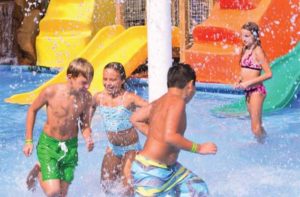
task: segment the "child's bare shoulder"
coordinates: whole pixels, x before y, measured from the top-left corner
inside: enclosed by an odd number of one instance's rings
[[[261,46],[257,46],[254,50],[254,54],[256,55],[260,55],[265,53],[264,52]]]
[[[66,88],[66,84],[62,83],[58,83],[56,84],[50,85],[46,87],[48,89],[53,91],[54,90],[61,90]]]
[[[145,99],[134,92],[127,92],[126,90],[125,95],[125,100],[126,102],[142,107],[140,106],[144,106],[148,104],[148,103]]]
[[[264,50],[263,51],[262,47],[258,46],[254,49],[255,59],[261,64],[264,60],[265,62],[266,56]]]
[[[185,103],[183,98],[179,96],[175,95],[172,95],[168,97],[168,102],[169,102],[173,105],[184,105]]]
[[[62,90],[63,86],[62,84],[56,84],[48,86],[43,89],[42,93],[50,97],[54,96],[56,93]]]
[[[138,95],[133,92],[125,91],[124,94],[124,98],[127,99],[133,99],[140,96],[138,96]]]
[[[93,97],[93,102],[97,104],[101,102],[99,101],[102,100],[104,96],[104,93],[102,92],[98,92],[94,94]]]
[[[161,107],[163,106],[166,110],[167,109],[184,108],[185,107],[185,103],[183,99],[179,96],[171,95],[166,95],[161,98],[156,101],[155,105]]]

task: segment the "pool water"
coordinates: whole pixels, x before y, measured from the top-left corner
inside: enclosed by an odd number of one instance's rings
[[[182,151],[178,161],[197,174],[205,180],[213,197],[300,197],[300,99],[294,101],[289,108],[263,116],[264,127],[269,134],[265,144],[258,144],[252,136],[250,128],[250,121],[248,117],[230,118],[216,116],[209,111],[218,106],[239,100],[243,95],[207,93],[198,91],[193,100],[187,106],[188,126],[186,133],[186,137],[198,142],[214,141],[218,147],[218,153],[213,156],[204,156]],[[0,103],[0,121],[2,125],[0,129],[0,196],[42,196],[42,191],[39,185],[34,193],[27,191],[25,183],[26,176],[37,160],[36,151],[28,159],[23,155],[22,150],[24,140],[26,112],[29,106],[8,104],[4,102],[4,99],[14,94],[34,89],[47,80],[54,76],[53,73],[42,73],[30,72],[21,67],[13,67],[1,66],[0,71],[0,82],[1,86]],[[101,125],[101,118],[97,112],[94,117],[92,126],[95,143],[95,148],[93,152],[87,153],[83,139],[79,135],[79,163],[75,173],[75,178],[69,190],[69,196],[103,196],[99,186],[100,176],[100,167],[107,141]],[[38,113],[34,133],[34,140],[36,143],[45,119],[45,110],[43,109]],[[146,98],[147,96],[147,87],[142,86],[134,87],[130,87]],[[145,137],[141,136],[143,142]]]

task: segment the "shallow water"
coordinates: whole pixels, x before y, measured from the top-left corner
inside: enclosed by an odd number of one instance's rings
[[[265,144],[258,144],[254,139],[250,130],[250,122],[248,117],[232,118],[222,118],[216,116],[209,111],[217,106],[235,101],[242,95],[220,94],[198,92],[187,107],[188,125],[186,137],[198,142],[213,141],[218,145],[218,153],[214,156],[204,156],[182,151],[179,158],[180,162],[205,180],[213,197],[295,197],[300,196],[300,100],[293,101],[292,107],[275,113],[267,114],[263,117],[264,126],[269,135]],[[25,118],[28,106],[15,105],[4,103],[3,99],[20,92],[31,90],[53,76],[54,74],[26,72],[27,69],[0,67],[0,82],[1,86],[0,103],[1,114],[0,119],[2,126],[0,130],[0,196],[42,196],[42,191],[38,185],[36,192],[32,193],[26,190],[25,181],[28,172],[33,166],[36,161],[36,152],[29,158],[25,158],[22,152],[25,128]],[[99,185],[100,167],[107,141],[102,129],[100,116],[96,113],[92,125],[95,142],[95,150],[89,154],[85,149],[85,145],[81,136],[79,138],[79,164],[75,173],[75,178],[69,190],[69,196],[102,196]],[[34,140],[36,143],[45,119],[45,110],[41,110],[38,114],[34,132]],[[142,86],[134,89],[143,97],[147,97],[147,89]]]

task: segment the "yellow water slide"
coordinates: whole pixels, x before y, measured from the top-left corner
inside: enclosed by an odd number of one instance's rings
[[[96,67],[93,80],[90,87],[89,91],[93,94],[99,91],[103,91],[103,85],[102,81],[103,69],[106,64],[110,62],[119,62],[123,64],[126,72],[126,76],[128,76],[140,65],[146,61],[147,55],[147,30],[145,26],[136,26],[128,29],[117,37],[115,39],[113,43],[100,53],[95,56],[90,60],[92,64]]]
[[[111,44],[118,35],[124,31],[124,30],[123,26],[117,25],[113,26],[108,26],[101,29],[94,37],[90,42],[77,56],[78,57],[82,57],[91,60],[96,56],[99,54],[101,54],[104,49]],[[48,86],[53,84],[65,82],[66,78],[67,66],[65,68],[54,77],[39,87],[34,90],[30,92],[25,93],[17,94],[7,99],[6,98],[6,102],[20,104],[30,104],[36,97],[41,91],[43,89]],[[92,64],[95,66],[97,65]]]
[[[52,67],[64,67],[85,48],[93,36],[98,30],[105,26],[114,24],[115,13],[114,0],[51,0],[45,16],[39,24],[40,32],[36,39],[37,61],[37,65]]]
[[[109,26],[101,30],[98,34],[89,44],[86,49],[83,50],[82,56],[86,58],[91,62],[94,67],[94,78],[89,89],[92,94],[99,91],[103,90],[102,79],[103,68],[107,63],[112,62],[119,62],[124,65],[127,76],[129,76],[140,64],[144,63],[147,57],[147,31],[146,26],[140,26],[132,27],[124,31],[121,27],[117,26]],[[67,81],[66,80],[66,68],[57,75],[36,89],[30,92],[15,95],[5,100],[6,102],[18,104],[29,104],[33,101],[43,88],[50,85]],[[94,47],[101,41],[97,40],[106,33],[100,32],[103,31],[107,33],[107,35],[111,34],[115,34],[115,36],[112,36],[110,40],[101,43],[106,43],[101,50]],[[172,34],[172,43],[174,47],[179,47],[179,31],[177,27],[173,27]]]

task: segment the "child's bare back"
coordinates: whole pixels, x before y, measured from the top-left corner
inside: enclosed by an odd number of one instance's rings
[[[148,137],[149,139],[148,143],[151,143],[151,147],[157,147],[157,150],[152,153],[156,155],[155,159],[164,163],[168,164],[172,164],[176,162],[180,150],[174,146],[170,146],[167,140],[166,142],[166,137],[167,133],[171,130],[176,131],[179,135],[183,135],[186,127],[186,122],[185,103],[182,97],[172,95],[167,93],[162,97],[153,103],[152,104],[151,114],[149,118],[149,133]],[[149,149],[146,148],[150,146],[145,146],[145,151],[150,151],[152,152],[153,148]]]
[[[168,89],[167,93],[149,105],[133,113],[131,120],[134,126],[148,134],[144,147],[140,153],[136,156],[131,168],[132,178],[135,191],[138,195],[145,196],[176,196],[182,194],[188,196],[208,196],[208,189],[204,181],[199,177],[181,165],[177,160],[180,150],[184,150],[201,154],[215,154],[217,150],[216,144],[209,142],[199,144],[184,137],[184,133],[186,128],[186,114],[185,110],[186,104],[191,100],[195,93],[195,84],[196,76],[195,72],[189,65],[183,64],[179,64],[170,68],[168,72],[168,82],[167,80]],[[183,188],[189,188],[188,190]]]

